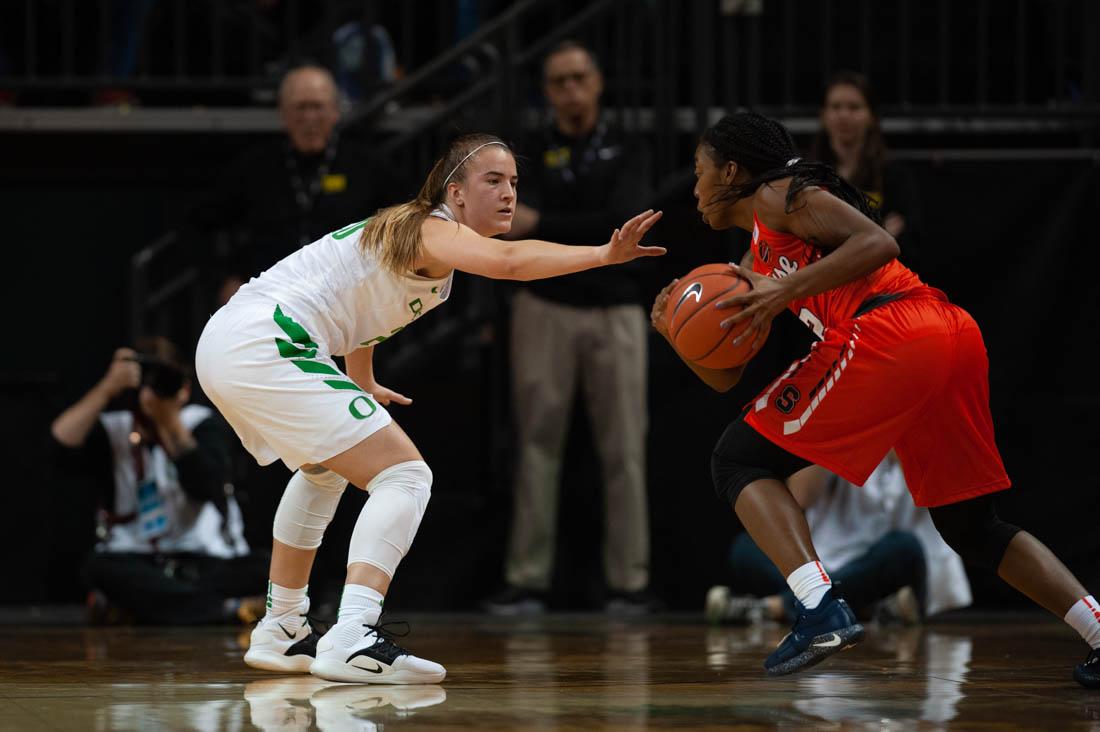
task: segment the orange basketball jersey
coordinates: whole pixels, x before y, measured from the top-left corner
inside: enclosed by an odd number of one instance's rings
[[[793,313],[820,338],[826,328],[832,327],[853,317],[861,305],[876,296],[899,294],[926,287],[916,274],[894,259],[864,277],[814,296],[792,301],[789,306]],[[752,240],[753,268],[755,272],[778,279],[783,278],[822,258],[825,254],[821,247],[803,241],[792,234],[774,231],[763,225],[754,213],[754,227]]]

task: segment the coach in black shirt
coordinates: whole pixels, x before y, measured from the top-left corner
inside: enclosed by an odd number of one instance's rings
[[[590,271],[523,284],[513,300],[511,332],[511,367],[519,445],[514,514],[506,567],[506,588],[487,604],[491,612],[511,613],[542,610],[552,574],[560,470],[573,397],[578,386],[583,388],[603,469],[606,497],[604,565],[610,596],[607,609],[630,612],[647,609],[648,553],[644,446],[646,426],[646,315],[640,304],[639,263]],[[592,244],[606,241],[618,223],[648,206],[651,193],[647,152],[600,115],[599,102],[604,82],[593,54],[579,43],[568,41],[551,50],[544,63],[544,92],[552,110],[552,121],[520,150],[528,162],[520,167],[520,198],[509,237],[545,239],[570,244]]]
[[[528,138],[521,151],[529,159],[521,168],[520,200],[510,238],[531,237],[569,244],[591,244],[607,238],[620,223],[648,205],[652,194],[648,149],[630,139],[617,127],[597,118],[593,127],[563,131],[562,126],[555,124]],[[589,270],[570,275],[523,283],[526,290],[550,301],[580,307],[638,304],[641,299],[639,269],[645,264],[637,260],[625,266]]]

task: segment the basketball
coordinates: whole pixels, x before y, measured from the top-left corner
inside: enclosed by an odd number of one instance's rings
[[[719,299],[746,293],[751,289],[750,283],[735,273],[726,264],[708,264],[695,269],[683,277],[671,293],[665,315],[669,334],[675,349],[684,358],[706,368],[720,369],[741,366],[753,356],[751,338],[736,347],[732,341],[747,328],[749,320],[724,328],[720,322],[737,314],[739,308],[717,309],[714,305]]]

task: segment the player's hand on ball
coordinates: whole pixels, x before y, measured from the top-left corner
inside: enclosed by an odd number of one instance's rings
[[[751,339],[751,350],[755,352],[758,347],[762,345],[770,330],[772,320],[785,309],[792,298],[783,280],[767,277],[731,262],[729,266],[737,274],[751,283],[752,289],[746,293],[718,301],[714,306],[719,309],[738,307],[744,308],[738,313],[722,321],[721,326],[725,328],[747,320],[751,323],[742,333],[733,340],[733,345],[738,346]]]
[[[369,393],[383,406],[388,406],[392,403],[403,405],[408,405],[412,403],[412,399],[395,391],[377,384],[375,384],[365,390]]]
[[[609,242],[601,247],[600,256],[601,264],[607,265],[624,263],[643,256],[659,256],[666,253],[666,248],[657,246],[640,246],[641,240],[649,230],[662,216],[662,212],[650,209],[634,217],[628,221],[619,229],[615,229]]]
[[[659,334],[667,340],[669,339],[668,326],[666,318],[666,312],[670,294],[679,281],[678,277],[661,290],[656,297],[651,312],[651,324]]]

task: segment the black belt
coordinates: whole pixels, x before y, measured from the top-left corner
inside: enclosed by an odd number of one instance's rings
[[[900,299],[907,293],[901,292],[899,293],[890,293],[874,295],[861,303],[852,317],[858,317],[872,310],[881,306]]]

